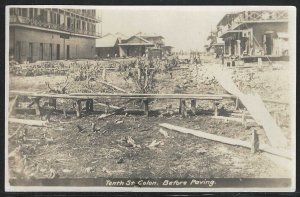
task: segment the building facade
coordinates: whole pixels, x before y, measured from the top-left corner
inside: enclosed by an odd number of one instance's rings
[[[217,26],[218,30],[218,36],[223,39],[225,43],[224,50],[224,56],[233,56],[244,59],[253,57],[272,58],[288,56],[288,11],[275,10],[277,11],[246,11],[228,14],[223,17]]]
[[[167,55],[171,54],[172,46],[165,46],[162,36],[153,34],[151,35],[139,32],[139,33],[129,37],[130,38],[119,32],[115,34],[108,34],[96,40],[97,55],[101,58],[106,57],[135,57],[148,56],[148,58],[152,58],[156,59],[157,58],[161,59],[163,55]]]
[[[33,62],[38,61],[56,60],[65,59],[79,59],[92,58],[96,55],[95,48],[95,40],[101,36],[96,30],[97,24],[101,22],[101,20],[97,15],[96,10],[90,9],[76,9],[28,8],[10,8],[9,29],[9,53],[12,58],[21,63],[25,61]]]

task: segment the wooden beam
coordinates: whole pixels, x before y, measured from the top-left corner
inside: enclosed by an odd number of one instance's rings
[[[186,117],[187,115],[186,104],[186,100],[184,99],[180,99],[180,113],[182,117]]]
[[[214,141],[220,142],[222,143],[231,145],[244,147],[250,149],[252,147],[250,143],[245,141],[230,138],[211,134],[198,130],[189,129],[169,124],[165,123],[163,123],[158,125],[164,128],[172,130],[177,131],[182,133],[191,134],[195,136],[203,138]],[[286,150],[274,148],[264,144],[260,144],[259,146],[259,150],[272,154],[284,157],[290,159],[291,159],[291,157],[290,153]]]
[[[15,123],[24,124],[32,126],[38,126],[42,127],[46,126],[47,121],[36,120],[20,119],[14,118],[10,118],[9,117],[8,122]]]
[[[105,105],[105,114],[108,114],[109,112],[110,107],[110,103],[108,102],[106,102]]]
[[[191,111],[194,116],[196,113],[196,101],[197,100],[193,99],[191,101]]]
[[[94,110],[94,103],[93,99],[90,99],[89,106],[90,113],[91,112],[95,111]]]
[[[149,116],[149,100],[148,99],[144,99],[143,101],[144,113],[145,116]]]
[[[18,98],[19,96],[18,95],[16,96],[15,97],[11,103],[9,109],[9,111],[8,116],[12,114],[13,114],[15,107],[16,105],[17,107],[18,102]]]
[[[251,143],[251,151],[252,153],[256,153],[259,149],[259,140],[258,135],[255,129],[253,129],[251,139],[252,140]]]
[[[76,106],[76,115],[78,118],[82,116],[81,115],[82,105],[81,100],[77,100],[76,103],[75,108]]]
[[[35,97],[54,98],[75,99],[82,99],[80,100],[87,99],[107,98],[111,98],[132,99],[130,98],[137,99],[187,99],[208,100],[213,100],[232,99],[237,98],[233,96],[226,94],[215,95],[209,94],[141,94],[135,93],[137,94],[125,93],[115,93],[117,94],[111,93],[80,93],[62,94],[40,93],[31,92],[17,91],[10,91],[10,94],[19,95],[37,98]]]
[[[41,98],[34,98],[35,108],[36,115],[41,115],[41,108],[39,102]]]
[[[278,104],[289,105],[289,103],[287,102],[275,100],[268,99],[264,99],[262,100],[266,103],[273,103]]]
[[[214,102],[213,105],[214,111],[214,115],[216,118],[219,114],[218,109],[218,103]]]
[[[239,102],[240,104],[240,102],[238,98],[236,98],[235,101],[235,109],[238,110],[240,106]]]

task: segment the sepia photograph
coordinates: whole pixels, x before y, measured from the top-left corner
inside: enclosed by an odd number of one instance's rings
[[[11,5],[6,7],[5,124],[5,190],[29,192],[36,191],[71,191],[166,192],[235,191],[246,192],[295,191],[296,169],[296,8],[291,6],[99,6],[49,5],[45,6],[25,5]]]

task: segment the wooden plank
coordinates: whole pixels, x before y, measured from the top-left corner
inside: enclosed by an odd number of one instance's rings
[[[267,99],[261,99],[266,103],[273,103],[278,104],[289,105],[289,103],[287,102],[275,100]]]
[[[106,102],[105,105],[105,114],[108,114],[109,112],[110,107],[110,103],[108,102]]]
[[[230,94],[234,95],[239,98],[241,102],[249,112],[257,123],[261,123],[270,142],[274,147],[285,147],[287,144],[287,139],[284,135],[280,128],[275,121],[266,108],[262,100],[259,95],[247,95],[241,92],[233,81],[231,77],[231,73],[225,71],[220,68],[215,66],[211,66],[208,70],[215,78],[222,87],[227,90]]]
[[[16,96],[15,97],[11,103],[9,109],[8,117],[9,116],[14,112],[15,106],[17,106],[17,103],[18,95]]]
[[[195,135],[195,136],[203,138],[214,141],[220,142],[222,143],[231,145],[244,147],[250,149],[252,147],[250,143],[245,141],[230,138],[211,134],[198,130],[189,129],[173,125],[167,123],[163,123],[158,125],[164,128],[176,131],[183,133]],[[265,144],[260,144],[259,146],[259,150],[272,154],[291,159],[291,155],[290,154],[287,150],[274,148],[269,146]]]
[[[14,118],[10,118],[9,117],[8,122],[15,123],[24,124],[32,126],[38,126],[42,127],[46,126],[47,121],[36,120],[20,119]]]
[[[80,93],[62,94],[40,93],[31,92],[17,91],[10,91],[11,94],[23,96],[34,97],[34,98],[38,97],[43,98],[41,97],[50,98],[54,98],[75,99],[92,99],[103,98],[107,98],[136,99],[188,99],[209,100],[216,100],[229,99],[233,99],[237,97],[230,95],[226,94],[222,95],[200,94],[130,94],[120,93],[116,94],[108,93]]]

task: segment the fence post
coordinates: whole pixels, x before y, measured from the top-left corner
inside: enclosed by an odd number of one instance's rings
[[[82,116],[81,115],[82,105],[81,100],[77,100],[76,103],[76,114],[78,118]]]
[[[191,101],[191,110],[194,116],[196,113],[196,101],[197,100],[193,99]]]
[[[258,135],[256,129],[253,129],[252,134],[251,150],[251,153],[256,153],[258,151],[259,147],[259,140]]]
[[[187,116],[186,105],[186,100],[184,99],[180,99],[181,106],[181,110],[180,110],[182,117],[186,117]]]
[[[218,108],[218,103],[216,102],[213,103],[214,109],[214,116],[218,116],[219,115]]]
[[[36,115],[41,115],[41,108],[39,103],[40,99],[41,98],[36,98],[35,97],[34,102],[36,106],[35,107]]]
[[[145,116],[149,116],[149,103],[148,99],[144,99],[143,102],[144,110],[144,114]]]

